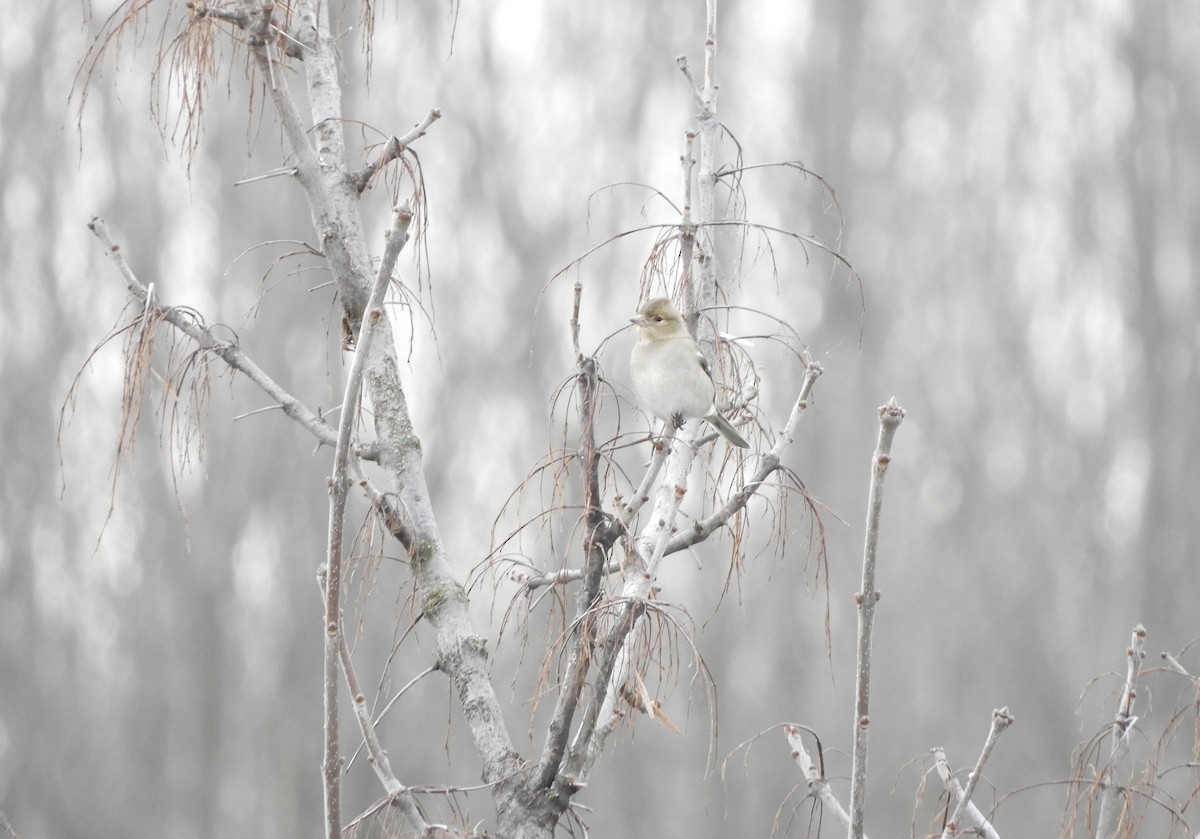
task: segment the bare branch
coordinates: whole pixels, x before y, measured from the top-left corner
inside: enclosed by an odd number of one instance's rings
[[[1113,774],[1116,766],[1129,746],[1129,735],[1139,720],[1132,713],[1137,694],[1137,683],[1145,653],[1146,630],[1140,623],[1133,628],[1131,644],[1126,650],[1127,670],[1124,685],[1118,703],[1117,713],[1111,728],[1112,741],[1108,758],[1104,764],[1097,782],[1100,787],[1099,804],[1095,835],[1099,839],[1105,839],[1114,832],[1114,796]]]
[[[352,699],[354,711],[370,757],[370,762],[387,794],[387,802],[399,808],[417,831],[421,831],[428,827],[428,820],[409,788],[402,784],[393,773],[387,753],[382,747],[375,731],[376,722],[372,718],[359,684],[344,631],[339,628],[338,636],[338,660]],[[323,599],[328,598],[328,580],[326,569],[322,568],[317,575]],[[342,769],[339,760],[338,771]]]
[[[381,517],[382,523],[387,532],[400,543],[407,552],[413,550],[414,536],[405,524],[405,516],[402,510],[398,510],[393,503],[394,497],[385,494],[364,474],[360,460],[352,457],[349,462],[349,470],[354,473],[354,478]]]
[[[384,146],[377,158],[369,163],[356,173],[350,175],[351,182],[359,193],[363,192],[375,175],[389,163],[401,157],[411,144],[425,135],[431,124],[441,117],[440,109],[435,108],[430,110],[423,120],[402,136],[392,136]]]
[[[367,348],[359,347],[355,353],[365,357],[363,385],[371,403],[375,431],[380,443],[379,462],[389,480],[386,495],[403,514],[420,609],[434,627],[436,663],[454,685],[482,767],[482,774],[496,802],[499,833],[509,833],[528,816],[517,801],[520,786],[519,765],[491,679],[485,643],[473,629],[464,588],[456,579],[437,526],[423,469],[421,447],[408,408],[386,309],[367,309],[371,283],[365,273],[372,260],[363,238],[358,193],[347,175],[336,42],[328,25],[329,6],[305,0],[297,5],[294,36],[304,46],[308,104],[311,110],[312,138],[282,77],[273,71],[269,47],[261,44],[252,47],[257,67],[265,79],[296,160],[297,178],[306,193],[321,252],[325,255],[351,328],[357,330],[363,316],[378,311],[378,339]]]
[[[700,267],[699,282],[694,299],[698,309],[710,306],[716,302],[718,286],[716,272],[715,251],[710,233],[704,226],[717,219],[715,187],[717,179],[717,153],[720,137],[720,127],[716,103],[718,92],[716,76],[716,58],[717,0],[706,0],[706,29],[704,45],[704,73],[697,116],[697,137],[699,142],[698,167],[696,174],[698,201],[698,223],[703,237],[699,244],[698,258]],[[697,329],[696,336],[707,356],[710,352],[708,345],[712,340],[712,334]]]
[[[190,2],[184,4],[190,10],[199,18],[209,17],[234,24],[240,28],[244,29],[250,24],[251,16],[246,12],[240,9],[216,6],[210,6],[206,4]]]
[[[327,839],[339,839],[341,831],[340,812],[340,787],[341,759],[338,747],[337,673],[339,649],[343,643],[340,613],[341,599],[342,559],[346,506],[349,484],[347,473],[352,432],[357,420],[360,391],[371,344],[383,313],[383,302],[398,256],[407,239],[412,213],[405,207],[394,210],[382,261],[368,301],[367,316],[362,320],[353,361],[347,377],[342,404],[330,486],[330,503],[325,584],[325,608],[324,713],[325,727],[323,773],[325,791]],[[389,797],[397,792],[388,788]]]
[[[886,405],[879,408],[880,429],[877,447],[873,458],[864,549],[862,586],[855,599],[858,610],[858,632],[854,732],[851,789],[851,839],[862,839],[864,826],[868,736],[870,727],[869,696],[873,618],[879,594],[875,586],[875,574],[883,485],[890,464],[892,439],[906,414],[893,397]]]
[[[699,312],[715,302],[717,284],[711,242],[696,242],[696,229],[716,217],[713,190],[718,128],[715,109],[716,88],[713,60],[715,47],[716,1],[709,0],[707,14],[706,75],[699,99],[698,132],[686,132],[682,166],[684,199],[678,232],[682,265],[678,285],[686,322],[707,355],[711,355],[712,329],[700,330]],[[649,520],[633,546],[633,558],[638,567],[630,571],[622,591],[622,599],[635,603],[644,601],[650,591],[664,557],[687,486],[687,480],[697,450],[695,422],[678,429],[665,422],[668,436],[664,445],[665,463],[661,463],[657,453],[651,464],[651,472],[664,471]],[[582,751],[579,772],[584,775],[594,762],[607,737],[621,717],[621,689],[631,678],[630,634],[639,626],[638,619],[623,620],[604,643],[611,644],[605,668],[611,671],[603,682],[599,682],[593,709],[597,709],[576,735]],[[649,481],[645,480],[621,517],[630,519],[647,493]],[[692,219],[692,191],[694,181],[698,192],[698,223]],[[692,150],[699,138],[699,172]],[[693,264],[699,263],[699,285],[694,284]],[[679,66],[687,74],[686,59]],[[627,607],[625,618],[636,611]]]
[[[700,91],[692,75],[686,54],[680,54],[675,57],[677,65],[689,83],[694,100],[697,105],[703,104]]]
[[[669,449],[661,439],[654,439],[653,444],[653,452],[650,464],[639,485],[629,498],[627,503],[620,509],[620,520],[622,524],[628,526],[650,497],[650,491],[658,477],[665,462]]]
[[[582,285],[576,282],[571,327],[579,371],[578,377],[581,447],[580,457],[583,465],[585,482],[584,585],[578,593],[576,609],[577,613],[570,636],[570,652],[564,682],[559,691],[557,703],[549,724],[547,738],[534,780],[534,789],[548,789],[561,771],[571,727],[591,662],[595,640],[594,622],[584,619],[599,600],[603,576],[613,545],[624,528],[604,512],[600,494],[600,453],[596,445],[595,428],[598,375],[596,358],[581,353],[578,342]]]
[[[685,150],[681,158],[683,182],[683,199],[678,234],[682,270],[679,279],[679,298],[684,302],[683,313],[689,332],[696,337],[700,309],[709,301],[697,296],[692,270],[695,260],[697,226],[693,217],[693,192],[695,181],[696,160],[694,156],[696,133],[690,130],[685,133]]]
[[[279,167],[259,175],[247,177],[234,182],[233,186],[241,186],[281,176],[295,176],[298,172],[297,167],[291,166],[286,167]]]
[[[1173,672],[1190,678],[1194,678],[1189,672],[1176,658],[1173,654],[1168,651],[1163,651],[1161,654],[1162,659],[1166,662],[1169,669]]]
[[[666,550],[668,554],[685,549],[706,539],[715,531],[726,524],[730,518],[745,507],[747,503],[762,487],[765,482],[780,466],[782,453],[794,440],[797,426],[807,407],[812,388],[822,372],[820,365],[810,361],[798,396],[783,430],[779,432],[772,450],[763,456],[753,476],[728,498],[724,505],[705,519],[696,523],[693,527],[676,535],[668,542]]]
[[[523,576],[523,572],[514,572],[513,576],[529,592],[546,586],[563,585],[583,579],[586,569],[576,568],[564,568],[557,571],[537,576]],[[620,561],[612,560],[605,564],[602,572],[606,577],[620,570]]]
[[[582,785],[619,716],[615,711],[620,686],[627,674],[628,660],[627,644],[629,636],[645,613],[647,602],[643,596],[632,599],[622,598],[614,604],[620,611],[614,627],[599,644],[603,657],[593,680],[595,694],[574,737],[565,771],[560,774],[560,784]]]
[[[309,409],[284,389],[261,368],[236,344],[219,338],[191,314],[189,310],[152,303],[148,288],[138,279],[125,259],[121,248],[113,240],[104,220],[95,216],[87,225],[100,241],[125,281],[129,292],[145,306],[153,305],[157,314],[196,343],[201,350],[217,355],[233,369],[243,374],[279,404],[286,415],[297,422],[323,444],[336,445],[337,439],[336,432],[323,417]],[[356,456],[369,461],[379,456],[375,446],[360,446],[355,451]]]
[[[996,831],[971,800],[973,794],[983,774],[983,769],[996,745],[999,736],[1016,720],[1006,707],[993,711],[989,733],[977,762],[970,775],[965,789],[961,788],[948,767],[944,752],[940,748],[934,751],[936,767],[947,791],[957,803],[943,830],[942,839],[962,835],[966,829],[990,839],[1000,839]]]
[[[806,727],[792,724],[784,726],[785,733],[792,750],[792,756],[802,771],[809,789],[809,793],[821,801],[825,808],[833,814],[844,827],[850,827],[850,816],[832,791],[825,775],[822,746],[814,731]],[[806,730],[816,739],[818,751],[819,761],[814,763],[803,742],[803,734]]]
[[[405,695],[408,691],[425,677],[435,673],[438,669],[436,665],[431,665],[413,677],[403,686],[399,689],[371,721],[371,726],[376,728],[399,699]],[[344,771],[348,772],[363,747],[367,744],[365,738],[356,751],[346,763]]]
[[[361,267],[370,264],[369,255],[358,235],[362,228],[357,206],[350,198],[358,194],[348,189],[341,164],[345,159],[344,143],[341,139],[340,83],[337,78],[335,48],[325,20],[328,10],[326,4],[320,4],[321,21],[311,1],[299,6],[300,25],[297,34],[309,55],[305,68],[309,84],[309,101],[316,124],[319,149],[315,148],[292,94],[282,77],[274,71],[270,44],[263,42],[252,44],[253,56],[261,74],[268,80],[268,88],[284,133],[297,160],[296,175],[308,196],[314,224],[320,237],[320,247],[329,262],[343,305],[355,329],[365,307],[369,289],[361,273]]]

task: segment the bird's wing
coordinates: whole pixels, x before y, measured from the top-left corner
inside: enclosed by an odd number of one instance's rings
[[[696,349],[696,356],[699,362],[701,368],[710,381],[713,381],[712,373],[708,362],[703,353]]]

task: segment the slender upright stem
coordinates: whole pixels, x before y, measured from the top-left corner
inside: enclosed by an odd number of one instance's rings
[[[582,285],[576,282],[571,330],[579,371],[577,378],[581,431],[580,459],[584,469],[584,498],[586,529],[584,536],[585,569],[582,586],[577,594],[576,615],[568,640],[570,651],[565,675],[549,725],[547,738],[532,788],[538,790],[549,788],[557,779],[562,786],[571,786],[575,780],[561,775],[571,726],[576,716],[588,672],[593,665],[597,621],[589,614],[599,600],[604,570],[620,528],[610,527],[610,520],[603,510],[600,487],[601,452],[596,443],[595,422],[598,406],[599,368],[595,358],[582,352],[579,342],[580,313]]]
[[[862,586],[856,598],[858,609],[858,636],[851,794],[851,818],[849,832],[850,839],[862,839],[864,832],[865,794],[868,737],[870,724],[869,707],[871,648],[874,612],[879,593],[875,586],[876,559],[883,486],[889,465],[892,440],[905,414],[893,397],[887,405],[879,408],[880,428],[878,442],[873,459],[864,548]]]
[[[1114,832],[1114,786],[1112,781],[1115,768],[1129,745],[1129,733],[1136,724],[1137,720],[1133,713],[1141,664],[1145,657],[1145,642],[1148,632],[1139,624],[1133,629],[1131,643],[1126,652],[1127,668],[1125,683],[1119,700],[1117,712],[1111,729],[1112,741],[1109,755],[1100,775],[1100,796],[1095,836],[1099,839],[1105,839]]]
[[[346,382],[340,414],[332,477],[330,481],[330,506],[327,553],[325,570],[324,745],[323,774],[327,839],[340,839],[340,782],[341,764],[338,740],[338,672],[341,635],[340,603],[345,513],[349,485],[348,461],[353,429],[358,412],[358,401],[371,341],[382,312],[383,299],[400,251],[407,240],[412,214],[407,208],[398,208],[394,211],[382,262],[369,298],[367,314],[362,320],[354,357]]]

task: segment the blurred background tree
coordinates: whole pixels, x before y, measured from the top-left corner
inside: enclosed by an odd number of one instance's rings
[[[1197,74],[1200,11],[1184,4],[907,4],[864,2],[727,7],[723,16],[721,117],[757,160],[799,159],[833,183],[848,224],[841,245],[864,278],[865,297],[793,253],[781,268],[783,305],[826,370],[791,462],[813,493],[852,526],[831,525],[832,668],[801,555],[747,566],[733,607],[715,611],[728,569],[712,558],[663,582],[693,596],[704,656],[720,687],[720,752],[783,718],[841,733],[849,704],[860,519],[877,405],[894,392],[908,411],[886,505],[874,682],[872,825],[907,825],[914,779],[890,795],[882,776],[939,744],[964,761],[977,747],[990,708],[1007,704],[1019,718],[988,771],[1000,791],[1069,776],[1071,748],[1112,715],[1103,689],[1075,702],[1090,677],[1118,667],[1130,625],[1145,622],[1154,645],[1180,647],[1195,635],[1196,457],[1189,421],[1196,414],[1197,102],[1187,94]],[[92,85],[78,125],[67,97],[82,56],[112,5],[94,3],[83,27],[51,5],[11,4],[0,40],[0,192],[6,236],[0,263],[8,304],[0,314],[0,425],[7,440],[0,529],[0,805],[21,835],[298,834],[319,823],[320,612],[312,577],[324,539],[326,458],[309,441],[238,380],[212,388],[201,459],[179,476],[151,443],[160,419],[147,412],[135,457],[112,483],[121,368],[115,347],[92,360],[57,448],[58,415],[73,377],[122,308],[123,292],[84,225],[95,212],[114,222],[136,268],[170,298],[229,325],[260,362],[314,404],[338,401],[336,329],[317,347],[311,331],[330,320],[330,293],[312,262],[274,262],[311,223],[278,181],[231,187],[231,172],[253,177],[280,142],[272,123],[250,114],[239,66],[208,82],[216,97],[194,157],[184,157],[173,119],[155,121],[145,103],[170,94],[151,50],[128,44]],[[673,56],[695,52],[703,5],[618,2],[601,8],[507,1],[480,8],[395,5],[377,16],[371,85],[347,85],[346,111],[397,132],[441,106],[437,138],[419,150],[430,195],[429,265],[439,335],[416,330],[408,385],[434,494],[449,553],[477,565],[501,500],[547,447],[550,392],[572,362],[566,328],[569,282],[541,290],[564,263],[637,217],[639,198],[588,196],[613,180],[677,184],[679,137],[692,115]],[[678,696],[686,737],[642,725],[583,796],[596,834],[766,835],[797,774],[783,749],[757,751],[745,771],[705,778],[706,727]],[[635,298],[642,252],[613,247],[580,271],[593,300],[587,346],[624,324]],[[476,781],[440,685],[426,679],[405,722],[445,731],[445,741],[403,741],[406,777],[450,759],[464,786]],[[752,191],[755,215],[794,229],[836,232],[819,192],[765,177]],[[1062,790],[1038,788],[1022,795],[1014,828],[1049,833],[1062,818]],[[360,31],[343,33],[346,78],[365,78]],[[379,794],[364,768],[347,780],[347,812]],[[625,342],[609,349],[607,375],[624,381]],[[378,590],[403,591],[384,566]]]

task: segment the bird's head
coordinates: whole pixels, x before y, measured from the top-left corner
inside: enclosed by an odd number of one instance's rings
[[[668,298],[660,297],[649,300],[640,307],[636,317],[630,319],[637,328],[640,336],[645,339],[658,340],[669,338],[686,331],[682,316]]]

